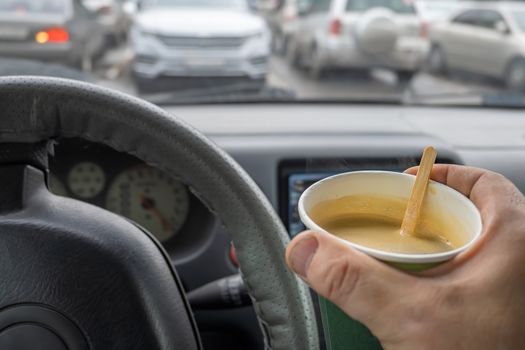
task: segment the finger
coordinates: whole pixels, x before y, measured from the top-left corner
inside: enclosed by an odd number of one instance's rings
[[[494,208],[494,203],[502,204],[510,202],[514,203],[523,201],[522,195],[511,182],[501,175],[484,169],[450,164],[436,164],[433,168],[430,177],[434,180],[453,188],[471,199],[481,212]],[[417,173],[418,167],[406,169],[405,173],[413,175]]]
[[[286,261],[292,270],[302,276],[314,290],[340,307],[345,313],[369,327],[375,335],[383,339],[389,336],[388,332],[392,329],[392,320],[397,323],[405,319],[413,312],[413,305],[419,304],[420,308],[432,293],[424,280],[398,271],[352,248],[340,239],[327,234],[308,231],[295,237],[286,249]],[[379,316],[389,314],[388,318]],[[418,299],[422,302],[414,302]]]

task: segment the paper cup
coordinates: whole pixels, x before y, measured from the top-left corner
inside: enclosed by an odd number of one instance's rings
[[[451,218],[460,224],[461,233],[466,236],[464,245],[456,249],[439,253],[425,254],[405,254],[382,251],[353,243],[340,239],[346,244],[380,260],[391,263],[404,269],[418,269],[432,266],[450,259],[471,246],[480,236],[482,229],[480,213],[473,203],[466,196],[451,188],[438,182],[430,181],[425,200],[425,210],[439,212],[441,216]],[[412,175],[401,173],[382,171],[356,171],[332,176],[317,182],[304,191],[299,200],[298,207],[300,217],[303,223],[310,229],[329,233],[317,224],[309,215],[312,208],[321,202],[352,195],[370,195],[401,198],[408,201],[415,179]]]
[[[480,236],[482,229],[482,223],[479,211],[467,197],[453,189],[437,182],[431,181],[426,194],[425,203],[425,210],[434,211],[439,211],[441,215],[454,220],[461,228],[465,244],[456,249],[439,253],[425,254],[408,254],[396,253],[374,249],[350,242],[336,237],[346,244],[369,255],[400,269],[410,271],[421,271],[435,266],[453,257],[469,248]],[[324,201],[332,200],[351,195],[367,195],[402,198],[408,201],[416,177],[407,174],[383,171],[356,171],[337,175],[326,178],[314,184],[304,191],[299,200],[298,207],[301,220],[311,230],[329,233],[317,224],[309,215],[310,211],[318,204]],[[354,350],[365,349],[381,349],[379,342],[365,326],[347,316],[336,306],[324,298],[320,297],[319,302],[326,342],[329,350],[345,349],[350,347]]]

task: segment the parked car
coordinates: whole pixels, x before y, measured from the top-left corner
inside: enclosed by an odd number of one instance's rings
[[[131,16],[125,10],[125,0],[83,0],[83,4],[90,10],[98,14],[98,21],[103,27],[106,33],[106,37],[113,43],[117,43],[117,44],[125,42],[131,23]]]
[[[155,79],[163,77],[247,77],[253,80],[264,82],[268,69],[268,61],[270,53],[270,33],[263,19],[251,12],[245,0],[160,0],[152,2],[143,2],[132,29],[131,40],[135,57],[132,69],[139,89],[145,90]]]
[[[84,7],[79,0],[27,0],[21,1],[5,0],[0,2],[0,56],[8,57],[27,58],[61,63],[82,68],[85,72],[92,69],[94,60],[102,53],[105,47],[104,33],[96,20],[96,16]]]
[[[400,82],[408,82],[415,72],[420,69],[428,51],[428,43],[421,30],[421,21],[413,4],[400,0],[301,0],[298,4],[299,15],[294,33],[288,45],[287,58],[292,65],[307,69],[313,77],[318,77],[322,71],[328,68],[356,68],[365,70],[376,67],[388,68],[397,73]]]
[[[525,5],[517,3],[481,3],[474,7],[461,11],[448,22],[433,26],[430,31],[431,47],[428,60],[429,69],[435,73],[443,73],[449,70],[458,69],[500,79],[511,89],[525,89]]]

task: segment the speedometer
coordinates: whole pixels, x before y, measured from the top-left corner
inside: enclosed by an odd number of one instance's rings
[[[185,221],[189,210],[189,193],[184,185],[168,176],[161,171],[144,165],[132,167],[118,175],[109,188],[106,200],[106,209],[122,215],[134,221],[149,231],[161,241],[165,241],[171,238],[181,228]]]

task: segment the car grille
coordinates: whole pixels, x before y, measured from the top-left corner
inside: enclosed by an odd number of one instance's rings
[[[158,39],[165,45],[170,47],[183,48],[181,49],[189,48],[230,49],[234,49],[242,46],[246,39],[246,37],[199,37],[179,36],[175,36],[157,35]]]

